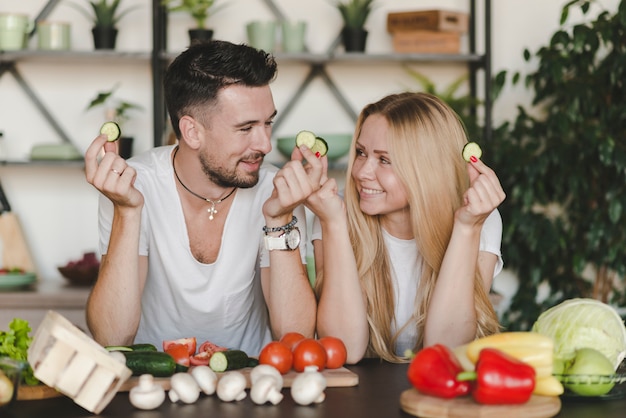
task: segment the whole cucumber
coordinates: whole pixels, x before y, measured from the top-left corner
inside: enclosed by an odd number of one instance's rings
[[[137,344],[127,345],[107,346],[104,347],[109,351],[127,351],[125,352],[132,351],[158,351],[157,347],[152,344],[148,343],[141,343]]]
[[[244,351],[238,350],[228,350],[214,353],[210,359],[209,365],[212,370],[216,372],[222,372],[230,370],[234,370],[248,367],[249,361],[249,357]]]
[[[171,377],[176,371],[176,363],[171,355],[164,352],[154,351],[122,351],[126,358],[126,365],[132,372],[133,376],[139,376],[143,374],[150,374],[156,377]]]

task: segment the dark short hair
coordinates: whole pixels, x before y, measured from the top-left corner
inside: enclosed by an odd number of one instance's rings
[[[171,63],[166,71],[164,79],[164,88],[165,100],[174,132],[180,139],[179,119],[185,115],[191,115],[198,118],[203,116],[195,111],[201,107],[206,107],[215,103],[218,93],[221,89],[234,84],[239,84],[251,87],[259,87],[267,85],[276,77],[277,65],[272,55],[243,44],[236,44],[226,41],[215,40],[194,43],[184,51]]]

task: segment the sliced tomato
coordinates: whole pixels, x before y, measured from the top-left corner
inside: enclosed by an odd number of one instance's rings
[[[167,354],[171,355],[175,362],[180,365],[188,367],[190,366],[190,357],[187,346],[182,344],[171,344],[164,350]]]
[[[187,350],[189,356],[193,356],[196,352],[196,348],[197,344],[195,337],[187,337],[189,338],[184,338],[173,340],[167,340],[163,341],[163,351],[167,351],[170,346],[176,344],[186,346]]]
[[[195,366],[204,365],[209,365],[209,363],[210,359],[213,354],[213,352],[205,351],[200,351],[195,355],[190,357],[190,361],[191,365]]]
[[[199,346],[197,351],[198,353],[207,352],[212,353],[220,351],[225,351],[229,349],[226,347],[220,346],[209,341],[205,341]]]

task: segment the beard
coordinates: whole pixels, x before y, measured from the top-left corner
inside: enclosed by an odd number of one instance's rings
[[[234,169],[230,170],[225,167],[220,165],[217,160],[212,158],[205,152],[200,152],[199,157],[200,163],[203,171],[209,180],[218,186],[226,188],[228,187],[247,188],[253,187],[258,183],[259,177],[259,170],[252,172],[247,172],[241,173],[237,171],[237,165],[235,165]],[[244,159],[250,159],[263,158],[263,155],[254,155],[250,156],[246,156]]]

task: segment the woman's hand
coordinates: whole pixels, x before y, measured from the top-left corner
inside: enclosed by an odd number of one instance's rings
[[[113,202],[118,207],[130,207],[134,208],[141,207],[144,201],[143,196],[134,186],[134,182],[136,177],[136,171],[131,167],[127,163],[123,158],[119,156],[117,148],[117,143],[107,141],[106,135],[99,135],[92,143],[85,153],[85,174],[87,182],[93,186]],[[98,157],[102,150],[104,150],[104,155],[99,162]]]
[[[457,220],[465,224],[473,225],[478,224],[482,224],[492,211],[498,207],[505,199],[505,194],[498,178],[494,171],[486,166],[481,160],[477,159],[474,161],[470,161],[467,166],[470,179],[470,186],[463,196],[463,205],[457,210],[456,215]]]
[[[292,151],[291,159],[278,172],[274,178],[274,189],[271,196],[265,203],[263,207],[263,212],[266,217],[278,217],[287,213],[291,213],[295,207],[305,202],[308,197],[319,189],[322,183],[322,179],[326,177],[327,167],[327,157],[317,158],[309,148],[303,146]],[[306,163],[302,163],[306,158]]]

